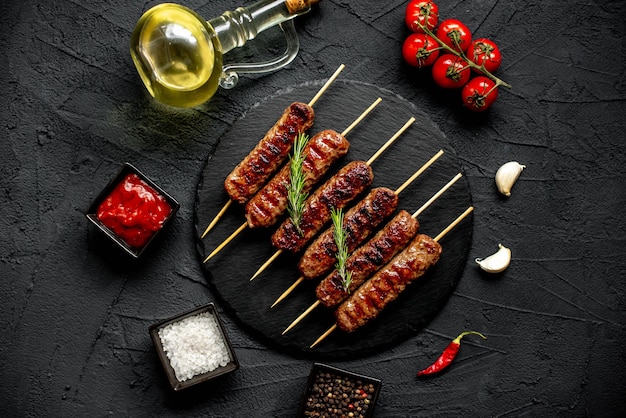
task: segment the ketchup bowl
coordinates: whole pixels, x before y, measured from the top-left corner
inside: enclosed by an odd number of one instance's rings
[[[93,202],[85,216],[113,241],[119,247],[134,258],[138,258],[155,238],[166,226],[178,210],[180,206],[177,201],[131,164],[125,163],[115,176]]]

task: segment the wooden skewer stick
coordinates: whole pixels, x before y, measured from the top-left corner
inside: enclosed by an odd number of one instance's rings
[[[220,244],[206,257],[204,261],[205,263],[213,257],[218,253],[240,233],[247,227],[247,222],[245,222]],[[341,135],[345,136],[365,118],[382,100],[381,98],[378,98],[354,121],[343,131]]]
[[[386,151],[388,147],[396,141],[415,121],[415,117],[411,117],[405,123],[393,136],[374,153],[366,163],[369,167],[384,151]]]
[[[345,68],[345,64],[341,64],[333,74],[326,82],[308,104],[312,108],[317,101],[321,96],[322,96],[343,70]]]
[[[247,222],[245,222],[239,227],[228,237],[219,245],[205,258],[203,262],[205,263],[211,259],[213,257],[220,251],[229,243],[240,233],[247,227]]]
[[[462,173],[457,173],[457,175],[451,179],[448,183],[437,192],[414,213],[412,214],[412,218],[416,218],[436,200],[455,183],[462,177]]]
[[[207,227],[201,237],[202,240],[208,233],[219,221],[223,216],[225,212],[226,212],[233,202],[231,198],[225,204]]]
[[[425,210],[431,204],[446,191],[457,181],[463,176],[460,172],[436,193],[421,207],[411,216],[415,218]],[[311,312],[322,303],[318,299],[289,325],[283,332],[282,335],[286,333],[300,322]]]
[[[326,82],[311,100],[308,104],[309,107],[313,107],[314,105],[336,79],[346,66],[342,63],[334,73]],[[223,216],[233,202],[230,198],[210,223],[202,234],[201,239],[203,239],[208,233],[217,223]]]
[[[284,335],[290,330],[293,328],[307,316],[311,312],[318,307],[321,303],[319,299],[318,299],[312,304],[287,327],[282,333],[282,335]]]
[[[470,206],[438,235],[434,239],[434,241],[438,241],[444,237],[448,233],[456,226],[468,215],[473,211],[473,207]],[[337,324],[334,324],[317,339],[309,348],[313,348],[323,341],[327,337],[338,328]]]
[[[342,136],[346,136],[353,129],[383,100],[379,97],[356,119],[341,133]]]
[[[444,151],[440,150],[428,161],[419,169],[394,192],[397,196],[399,194],[414,181],[444,153]],[[271,306],[270,308],[272,308],[287,297],[297,286],[303,282],[305,278],[301,275],[290,287],[281,294]]]
[[[320,343],[331,334],[338,328],[337,324],[335,323],[316,340],[309,348],[311,349],[313,348]]]
[[[470,206],[450,224],[434,238],[434,241],[438,242],[439,241],[448,233],[455,227],[468,215],[472,212],[474,208]]]
[[[305,278],[304,276],[300,276],[298,279],[293,282],[291,286],[284,291],[274,302],[271,306],[270,309],[274,307],[292,293],[300,284],[304,282]],[[289,330],[287,328],[283,333],[283,334]]]
[[[284,291],[273,303],[269,309],[273,308],[282,301],[297,288],[300,284],[304,282],[305,278],[304,276],[300,276],[298,279],[293,282],[291,286]]]
[[[281,255],[283,250],[279,249],[260,267],[250,279],[250,281],[254,280],[257,276],[261,274],[273,261]]]
[[[444,154],[444,150],[440,150],[432,157],[418,170],[397,189],[395,193],[399,194],[415,180],[438,159]]]
[[[381,152],[385,150],[415,121],[415,117],[411,117],[384,145],[366,162],[366,165],[370,165],[383,153]],[[259,268],[251,278],[250,281],[254,280],[260,274],[272,263],[268,260]],[[273,261],[283,252],[279,248],[270,259]],[[377,100],[381,100],[380,98]]]

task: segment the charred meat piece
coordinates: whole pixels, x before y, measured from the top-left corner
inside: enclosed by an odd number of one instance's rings
[[[370,166],[365,161],[353,161],[342,168],[332,177],[318,188],[306,201],[300,224],[301,234],[290,219],[286,219],[272,236],[272,244],[278,249],[296,253],[302,249],[309,240],[313,238],[330,219],[331,208],[340,209],[346,206],[369,186],[373,180],[373,173]]]
[[[418,234],[409,245],[390,262],[364,283],[337,308],[335,315],[337,326],[344,331],[352,332],[376,317],[389,303],[396,299],[409,284],[425,274],[427,270],[438,262],[442,249],[439,243],[428,236],[423,234]]]
[[[403,209],[373,237],[366,243],[351,254],[346,263],[346,269],[352,273],[350,286],[346,292],[343,287],[339,273],[335,270],[326,276],[318,285],[316,289],[317,299],[325,306],[331,308],[338,305],[343,301],[375,272],[387,263],[397,254],[404,249],[409,242],[414,238],[419,229],[419,222]]]
[[[291,169],[290,164],[285,164],[281,170],[247,203],[245,209],[248,226],[252,228],[261,227],[268,227],[276,223],[286,210],[288,204],[287,195],[291,180]],[[348,152],[350,144],[341,134],[331,130],[324,130],[310,139],[303,151],[306,156],[302,164],[302,170],[305,181],[303,193],[308,193],[312,188],[338,159]]]
[[[349,253],[355,250],[374,230],[380,224],[398,208],[398,197],[394,191],[387,188],[381,187],[374,189],[363,199],[344,214],[343,226],[346,231],[346,245]],[[334,228],[331,226],[312,242],[304,253],[299,262],[298,267],[303,277],[310,279],[321,276],[331,270],[336,262],[336,254],[338,250],[334,238]]]
[[[294,102],[285,110],[278,121],[265,135],[254,148],[233,170],[227,177],[224,183],[225,190],[233,201],[243,204],[256,194],[288,156],[298,134],[307,131],[313,125],[314,117],[313,108],[304,103]]]

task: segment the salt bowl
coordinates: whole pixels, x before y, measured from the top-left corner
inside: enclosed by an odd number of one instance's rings
[[[207,381],[234,371],[239,368],[239,363],[230,341],[213,303],[208,304],[154,324],[148,329],[158,355],[171,386],[176,391]]]

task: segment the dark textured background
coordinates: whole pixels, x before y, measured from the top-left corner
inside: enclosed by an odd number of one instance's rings
[[[382,379],[384,385],[377,406],[377,416],[618,416],[626,413],[625,299],[624,146],[626,84],[623,37],[624,1],[440,1],[440,15],[462,19],[477,35],[495,38],[505,58],[499,75],[513,85],[486,115],[470,115],[460,108],[456,94],[436,89],[427,73],[413,70],[401,63],[400,46],[407,32],[403,25],[404,2],[322,0],[319,8],[298,21],[302,51],[288,69],[267,76],[243,77],[235,90],[219,92],[210,103],[196,109],[175,111],[155,103],[146,94],[130,60],[127,41],[140,13],[158,2],[111,0],[3,2],[0,8],[3,56],[0,173],[4,193],[1,209],[0,302],[0,416],[294,416],[312,362],[272,351],[238,327],[231,317],[223,316],[241,362],[241,369],[225,379],[177,394],[171,392],[147,333],[149,324],[213,300],[194,248],[194,202],[197,181],[221,134],[253,104],[287,86],[327,77],[342,62],[348,65],[342,77],[379,86],[404,96],[437,123],[459,155],[476,204],[473,241],[463,278],[443,310],[419,335],[389,350],[366,358],[331,364]],[[122,163],[132,162],[176,197],[183,205],[166,236],[146,257],[134,262],[119,255],[86,220],[83,213]],[[449,340],[466,328],[484,332],[489,340],[468,339],[452,369],[435,379],[416,381],[415,372],[436,357]],[[492,179],[499,164],[516,159],[527,166],[510,199],[499,197]],[[482,275],[472,260],[494,252],[499,241],[513,249],[513,263],[503,275]],[[274,53],[283,48],[273,32],[265,34],[230,59]],[[206,1],[188,0],[185,4],[209,19],[241,4],[232,0]]]

